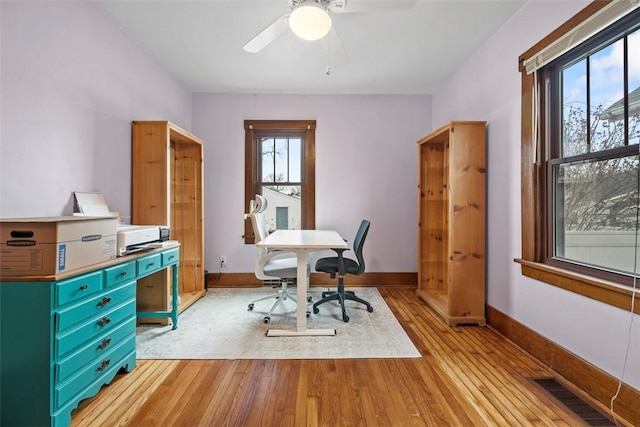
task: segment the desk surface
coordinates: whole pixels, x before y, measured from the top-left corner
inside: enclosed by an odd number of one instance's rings
[[[161,248],[156,248],[148,250],[142,251],[105,261],[100,263],[87,265],[80,268],[75,269],[52,275],[20,276],[9,276],[0,274],[0,282],[44,282],[57,281],[82,274],[133,260],[139,259],[153,254],[167,251],[181,246],[177,241],[174,245]]]
[[[330,230],[277,230],[255,245],[257,246],[282,249],[311,249],[315,250],[335,248],[347,248],[347,244],[337,231]]]

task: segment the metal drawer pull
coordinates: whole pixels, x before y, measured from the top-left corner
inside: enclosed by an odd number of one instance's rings
[[[98,350],[102,350],[106,348],[110,343],[111,342],[111,338],[106,338],[95,348]]]
[[[97,372],[99,372],[103,371],[108,367],[110,363],[110,359],[106,359],[101,362],[101,363],[96,369]]]
[[[80,286],[79,290],[84,291],[88,289],[88,285],[84,284],[81,286]]]
[[[97,321],[97,325],[103,327],[107,325],[111,322],[111,320],[110,318],[105,316],[106,317],[104,317]]]
[[[120,274],[120,276],[124,277],[125,275],[126,277],[127,273],[126,271],[122,271]]]
[[[100,307],[104,307],[110,303],[112,299],[109,297],[103,297],[96,305]]]
[[[148,265],[148,267],[150,267],[154,266],[155,263],[154,262],[150,262]]]
[[[173,260],[175,257],[175,255],[172,255],[168,257],[169,261]]]

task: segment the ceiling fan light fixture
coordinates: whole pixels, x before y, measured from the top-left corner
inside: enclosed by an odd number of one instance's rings
[[[314,2],[305,3],[297,6],[291,13],[289,19],[289,24],[292,31],[299,37],[305,40],[313,41],[318,40],[327,35],[331,28],[331,19],[327,11],[320,5]]]

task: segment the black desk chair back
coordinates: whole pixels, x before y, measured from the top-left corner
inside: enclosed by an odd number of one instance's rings
[[[358,297],[351,291],[344,291],[344,274],[359,275],[365,271],[365,263],[363,255],[363,251],[364,243],[370,227],[370,221],[366,220],[362,220],[354,241],[353,247],[357,260],[343,257],[343,252],[348,249],[332,249],[337,253],[336,257],[321,258],[316,262],[315,269],[317,271],[329,273],[331,278],[335,278],[336,274],[338,275],[338,285],[336,291],[328,291],[322,293],[323,298],[319,301],[313,304],[313,311],[316,315],[319,311],[318,306],[329,301],[337,300],[341,306],[343,321],[348,323],[349,319],[346,313],[345,306],[345,300],[351,300],[366,305],[368,312],[374,312],[370,303]]]

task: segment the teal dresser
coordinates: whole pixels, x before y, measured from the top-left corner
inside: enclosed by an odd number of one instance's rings
[[[55,276],[1,279],[0,285],[0,426],[69,426],[71,419],[71,412],[81,400],[96,395],[102,386],[111,382],[119,371],[131,372],[136,366],[135,336],[137,317],[171,317],[175,330],[178,320],[178,278],[179,246],[125,257]],[[171,267],[173,271],[172,290],[173,299],[171,311],[136,313],[136,280]]]

